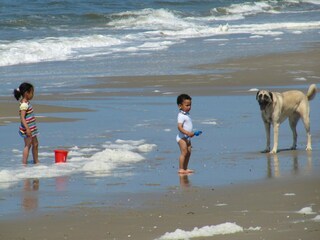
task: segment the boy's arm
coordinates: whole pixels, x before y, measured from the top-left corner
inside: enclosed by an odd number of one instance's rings
[[[182,123],[178,123],[178,130],[184,134],[190,137],[193,137],[194,135],[194,133],[192,132],[190,132],[186,130],[183,128],[183,124]]]

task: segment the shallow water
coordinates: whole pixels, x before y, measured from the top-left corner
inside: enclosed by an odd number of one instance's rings
[[[69,106],[80,106],[94,108],[96,112],[62,114],[84,119],[74,123],[38,123],[41,133],[39,139],[41,147],[39,151],[41,163],[38,167],[31,164],[26,167],[21,166],[22,141],[18,135],[14,139],[11,133],[16,131],[17,124],[11,124],[3,128],[2,134],[7,140],[0,151],[2,167],[0,171],[1,205],[1,215],[11,214],[26,211],[56,210],[62,207],[78,205],[110,205],[120,200],[124,193],[156,192],[188,186],[207,187],[214,188],[218,186],[286,177],[292,177],[304,175],[311,176],[319,172],[319,142],[320,130],[316,124],[320,113],[315,106],[317,102],[311,102],[311,126],[313,134],[313,150],[311,155],[304,150],[306,138],[302,123],[298,124],[298,151],[285,151],[291,144],[291,133],[287,123],[281,124],[279,142],[280,151],[276,156],[259,153],[265,146],[264,129],[254,94],[246,96],[216,96],[206,97],[198,96],[193,98],[193,107],[191,111],[194,127],[203,131],[201,136],[192,138],[193,150],[189,166],[195,170],[194,174],[182,177],[177,174],[179,149],[175,141],[177,109],[175,105],[175,96],[155,97],[119,97],[108,99],[68,102]],[[59,148],[70,150],[66,164],[55,164],[53,150]]]

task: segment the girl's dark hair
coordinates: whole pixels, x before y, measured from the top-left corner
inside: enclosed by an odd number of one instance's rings
[[[178,96],[177,99],[177,105],[182,104],[184,100],[192,100],[192,98],[187,94],[182,94]]]
[[[34,89],[33,85],[29,83],[25,82],[21,84],[20,84],[19,88],[15,89],[14,88],[13,94],[17,101],[27,92],[29,92],[33,89]]]

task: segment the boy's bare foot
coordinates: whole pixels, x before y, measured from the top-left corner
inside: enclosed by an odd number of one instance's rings
[[[178,174],[186,174],[187,173],[186,170],[182,169],[179,169]]]
[[[181,174],[189,174],[194,172],[194,170],[189,169],[183,170],[185,169],[179,169],[178,173]]]

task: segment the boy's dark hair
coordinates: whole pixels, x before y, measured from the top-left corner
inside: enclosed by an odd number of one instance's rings
[[[182,104],[184,100],[192,100],[192,98],[187,94],[180,94],[177,98],[177,105]]]
[[[29,83],[25,82],[21,84],[20,84],[19,88],[15,89],[14,88],[13,94],[17,101],[27,92],[29,92],[33,89],[34,89],[33,85]]]

